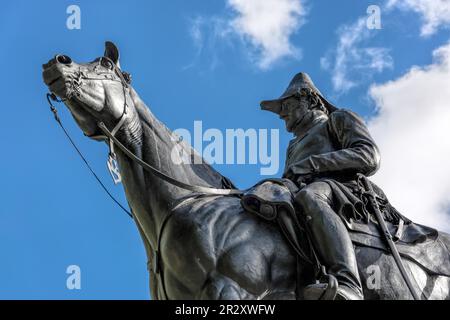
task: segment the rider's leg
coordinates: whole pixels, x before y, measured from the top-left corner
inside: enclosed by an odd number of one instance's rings
[[[296,201],[301,207],[312,237],[312,241],[322,263],[326,268],[328,273],[336,277],[339,284],[338,294],[340,298],[357,299],[362,299],[362,291],[354,249],[347,230],[341,219],[334,211],[331,206],[332,202],[332,192],[330,186],[324,182],[315,182],[305,187],[296,194]]]

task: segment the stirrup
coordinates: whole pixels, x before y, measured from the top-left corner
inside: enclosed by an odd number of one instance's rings
[[[308,300],[335,300],[338,290],[338,284],[337,280],[333,275],[325,274],[321,279],[321,281],[307,286],[302,290],[303,299]]]

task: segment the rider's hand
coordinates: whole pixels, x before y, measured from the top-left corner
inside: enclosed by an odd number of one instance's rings
[[[301,186],[309,184],[312,181],[313,177],[311,174],[308,174],[304,175],[297,175],[296,180],[295,180],[298,186]]]
[[[283,175],[283,179],[284,178],[288,179],[294,182],[296,181],[296,176],[293,172],[291,168],[291,167],[287,169]]]
[[[286,178],[292,181],[297,184],[297,186],[301,188],[302,187],[311,182],[311,181],[313,177],[311,174],[306,174],[302,175],[294,174],[291,169],[292,168],[288,168],[284,174],[283,173],[283,178]]]

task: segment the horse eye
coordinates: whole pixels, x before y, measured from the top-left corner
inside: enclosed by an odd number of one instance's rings
[[[114,66],[112,62],[110,60],[106,59],[101,59],[101,65],[106,68],[112,70]]]

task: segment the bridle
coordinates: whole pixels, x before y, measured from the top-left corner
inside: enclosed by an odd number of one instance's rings
[[[57,113],[56,107],[52,104],[51,100],[58,102],[64,102],[71,99],[74,96],[79,96],[79,89],[82,84],[82,80],[103,81],[120,81],[122,86],[124,103],[122,114],[118,121],[111,131],[108,129],[104,122],[101,121],[97,123],[98,127],[105,135],[93,135],[88,137],[98,140],[108,140],[109,148],[109,152],[107,164],[111,175],[115,184],[120,183],[122,179],[120,173],[114,146],[116,146],[131,159],[147,171],[161,179],[177,187],[194,192],[216,195],[238,195],[243,194],[246,190],[230,189],[224,189],[194,185],[188,184],[173,178],[162,172],[141,159],[119,141],[116,137],[117,132],[119,131],[125,122],[128,110],[127,97],[130,87],[131,77],[127,72],[122,72],[118,66],[109,57],[101,57],[98,64],[92,70],[97,74],[94,77],[88,76],[80,70],[76,73],[76,77],[72,80],[70,86],[71,90],[66,99],[58,99],[54,93],[47,93],[47,100],[54,115],[55,119],[61,127],[69,140],[96,179],[109,196],[131,217],[134,216],[111,195],[101,180],[89,164],[64,127]],[[111,64],[111,69],[118,78],[115,78],[110,72],[106,73],[99,72],[99,66],[105,61]],[[57,55],[54,59],[58,59]]]
[[[99,77],[97,78],[81,75],[81,79],[96,81],[120,81],[122,86],[123,96],[123,101],[124,101],[122,114],[117,123],[111,131],[107,130],[113,138],[123,125],[126,119],[128,107],[127,100],[127,90],[129,90],[129,85],[131,81],[131,77],[128,73],[122,72],[116,64],[108,57],[101,57],[98,62],[93,71],[99,75],[103,74],[97,70],[102,65],[103,61],[107,61],[111,65],[116,76],[118,76],[119,80],[116,79],[109,73],[104,74],[104,78]],[[92,135],[88,138],[99,140],[109,140],[109,150],[107,164],[110,174],[113,180],[114,184],[119,184],[122,180],[117,160],[117,156],[114,150],[114,141],[106,135]],[[96,124],[100,127],[100,123],[106,129],[107,129],[103,122]]]

